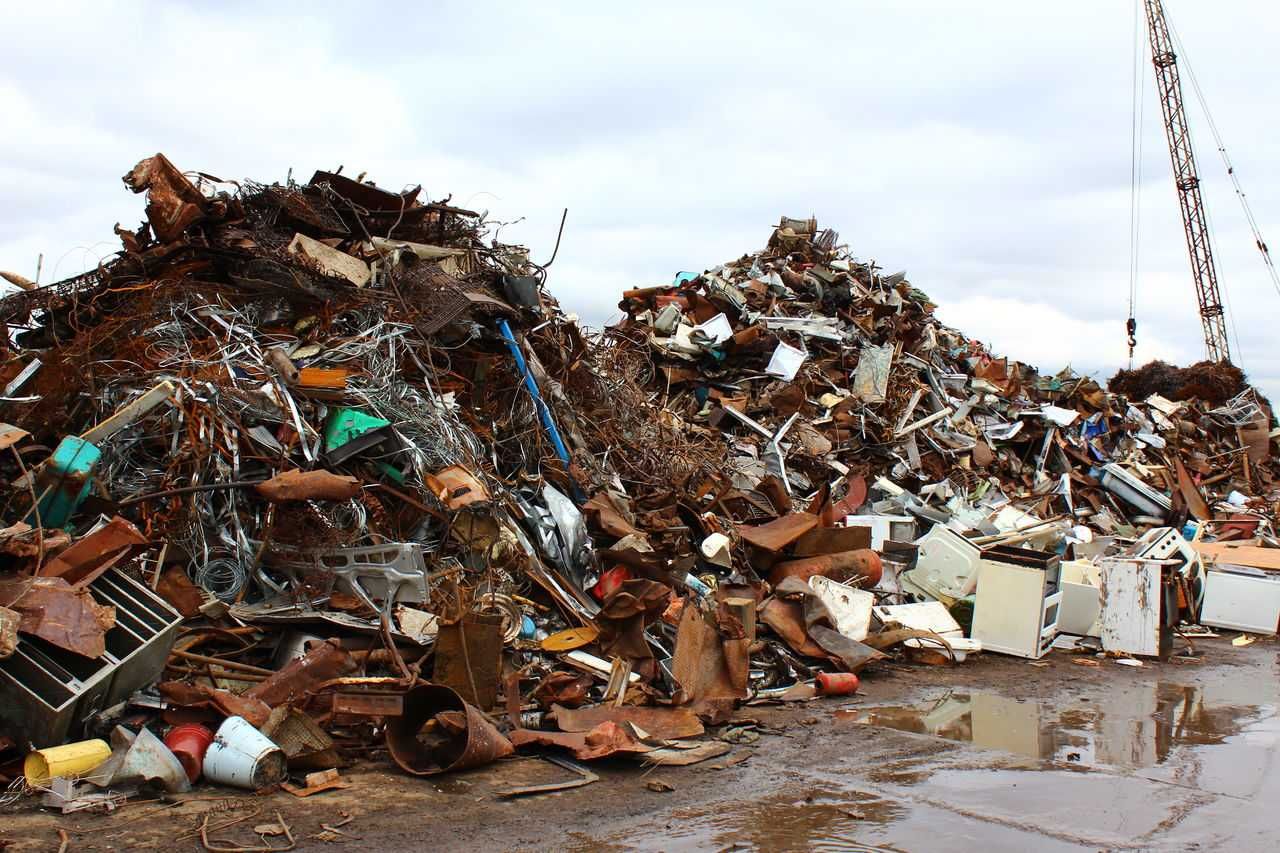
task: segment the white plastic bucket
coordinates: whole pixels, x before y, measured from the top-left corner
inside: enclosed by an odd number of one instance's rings
[[[283,781],[286,771],[286,760],[283,751],[242,717],[233,716],[226,719],[219,728],[204,758],[203,771],[205,778],[212,782],[248,789],[255,790]]]

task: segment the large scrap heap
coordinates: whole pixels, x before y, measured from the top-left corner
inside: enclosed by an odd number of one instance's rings
[[[674,286],[629,291],[621,304],[628,318],[609,334],[649,348],[657,364],[649,384],[663,407],[691,424],[707,425],[723,435],[730,448],[732,477],[741,489],[771,485],[810,510],[844,517],[863,505],[867,488],[880,478],[881,494],[918,518],[994,533],[986,524],[1004,506],[1103,533],[1133,536],[1149,525],[1210,518],[1206,502],[1220,503],[1236,491],[1231,511],[1270,515],[1275,469],[1270,452],[1271,410],[1234,368],[1125,371],[1119,384],[1160,386],[1171,398],[1153,394],[1132,402],[1069,370],[1043,377],[1033,368],[992,354],[984,345],[939,322],[927,295],[910,284],[903,272],[885,276],[875,264],[858,260],[815,220],[783,219],[765,250],[695,275],[682,273]],[[1136,503],[1106,485],[1125,474],[1142,481],[1137,487],[1165,493]],[[1179,486],[1178,467],[1189,473]]]
[[[147,199],[147,221],[136,232],[116,227],[124,249],[91,273],[43,287],[6,273],[22,289],[0,299],[6,346],[0,452],[0,761],[27,753],[26,786],[84,806],[84,789],[50,789],[48,746],[107,734],[118,757],[162,731],[186,774],[105,779],[116,794],[147,782],[178,791],[198,778],[243,785],[220,752],[237,738],[269,737],[247,788],[342,765],[383,745],[403,770],[417,775],[475,765],[522,747],[570,748],[580,759],[620,753],[679,764],[721,753],[726,744],[672,745],[726,719],[742,701],[809,699],[886,656],[954,662],[983,647],[976,568],[937,563],[927,544],[944,534],[978,550],[1017,545],[1052,561],[1093,562],[1131,553],[1150,531],[1171,531],[1189,555],[1177,617],[1195,623],[1205,586],[1202,553],[1225,562],[1265,563],[1275,551],[1271,410],[1242,380],[1210,383],[1209,397],[1125,399],[1069,372],[1046,378],[939,323],[924,292],[856,257],[814,221],[783,219],[763,252],[623,296],[624,321],[587,335],[545,290],[546,271],[523,248],[491,241],[481,214],[323,171],[304,184],[235,183],[180,170],[159,154],[140,162],[123,180]],[[1106,603],[1098,577],[1080,570],[1096,611]],[[188,724],[221,732],[206,757]],[[909,607],[942,608],[921,621]]]

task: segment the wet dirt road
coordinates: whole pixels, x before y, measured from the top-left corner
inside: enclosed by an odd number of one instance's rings
[[[257,840],[247,829],[280,813],[292,824],[301,849],[462,850],[902,850],[906,851],[1147,850],[1272,850],[1280,841],[1280,645],[1272,640],[1237,649],[1224,639],[1196,643],[1206,651],[1201,662],[1149,663],[1142,668],[1077,666],[1069,653],[1053,652],[1044,666],[991,655],[956,668],[887,667],[865,679],[861,696],[781,708],[743,708],[737,718],[760,721],[758,741],[736,745],[732,754],[692,767],[646,771],[625,761],[595,763],[601,781],[577,790],[519,800],[498,800],[501,789],[567,778],[565,771],[536,759],[519,759],[437,781],[412,779],[378,768],[347,771],[353,787],[302,801],[283,795],[229,799],[211,788],[198,792],[206,798],[174,807],[133,806],[114,816],[0,815],[0,839],[16,849],[57,849],[55,826],[71,831],[71,850],[202,849],[190,834],[205,809],[214,809],[211,825],[243,818],[214,836],[244,844]],[[346,816],[353,819],[327,842],[321,832]],[[666,782],[674,791],[649,790],[655,781]]]

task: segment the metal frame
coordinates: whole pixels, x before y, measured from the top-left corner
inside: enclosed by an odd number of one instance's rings
[[[1172,41],[1161,0],[1144,0],[1153,62],[1186,237],[1203,329],[1207,358],[1214,362],[1230,362],[1231,358],[1216,270],[1190,135],[1183,103],[1181,83]]]

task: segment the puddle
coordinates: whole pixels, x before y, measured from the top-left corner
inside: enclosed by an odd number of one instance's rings
[[[900,849],[873,845],[862,839],[875,828],[901,818],[906,811],[904,807],[870,793],[819,789],[801,797],[776,796],[752,803],[749,810],[727,809],[718,814],[677,813],[675,821],[664,837],[663,849],[671,850],[712,848],[721,851],[746,850],[800,850],[836,853],[859,853]]]
[[[660,819],[574,849],[608,849],[611,842],[639,851],[919,851],[983,849],[984,853],[1119,850],[1274,849],[1275,823],[1270,804],[1280,800],[1280,680],[1241,668],[1207,682],[1187,685],[1162,681],[1068,682],[1053,699],[1022,700],[979,690],[940,692],[921,705],[856,708],[836,713],[847,723],[922,734],[982,748],[983,752],[949,747],[929,738],[894,738],[886,732],[864,732],[842,739],[837,731],[803,747],[809,760],[790,765],[786,773],[742,788],[717,802],[673,809]]]
[[[1218,745],[1241,733],[1254,722],[1275,715],[1275,705],[1241,704],[1235,696],[1213,694],[1200,687],[1161,682],[1107,689],[1104,701],[1095,702],[1086,697],[1070,700],[1020,700],[986,692],[951,692],[932,702],[914,706],[890,706],[838,711],[837,717],[860,724],[935,736],[984,748],[1071,765],[1106,766],[1132,769],[1159,766],[1182,748]]]

